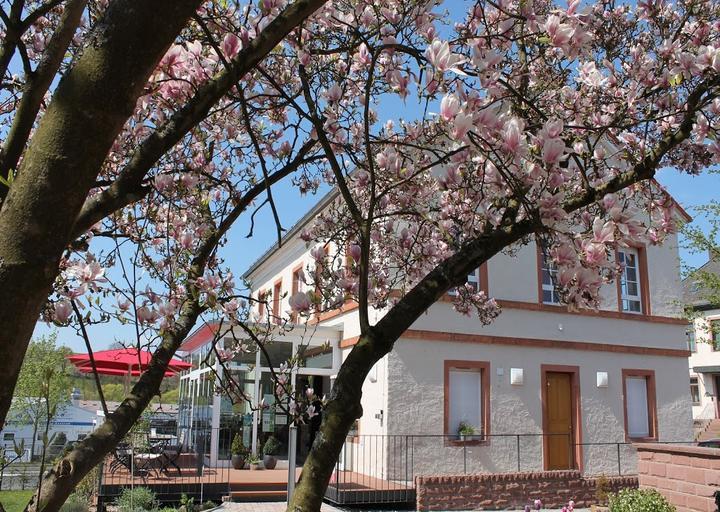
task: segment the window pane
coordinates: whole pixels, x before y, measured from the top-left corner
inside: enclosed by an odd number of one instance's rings
[[[481,371],[450,370],[449,375],[449,387],[450,389],[448,433],[453,434],[457,433],[461,423],[466,423],[474,427],[479,434],[482,428],[481,413]]]
[[[695,333],[693,324],[690,324],[687,329],[686,332],[687,337],[688,349],[693,352],[697,351],[696,350],[696,344]]]
[[[628,435],[631,437],[649,437],[650,433],[649,424],[649,414],[647,392],[647,379],[644,377],[628,377],[626,380],[626,399],[627,419]]]
[[[694,405],[700,404],[700,397],[698,379],[697,377],[691,377],[690,382],[691,400]]]
[[[629,281],[628,284],[627,291],[628,295],[635,296],[639,296],[637,283],[635,282]]]
[[[333,365],[333,349],[331,345],[315,346],[308,346],[304,345],[297,348],[300,361],[300,366],[308,368],[327,369],[332,369]]]
[[[268,359],[263,351],[261,354],[261,367],[269,367],[271,363],[273,367],[278,367],[292,357],[293,353],[292,344],[291,342],[285,342],[275,341],[266,345],[265,348],[270,358],[270,364],[268,363]]]

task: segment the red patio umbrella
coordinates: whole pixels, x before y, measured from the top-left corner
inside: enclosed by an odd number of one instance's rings
[[[128,374],[127,370],[124,370],[108,368],[102,369],[98,368],[98,373],[104,375],[125,376],[129,375]],[[81,373],[92,373],[93,371],[92,367],[89,365],[76,368]],[[132,369],[129,373],[130,377],[137,377],[141,375],[142,371],[136,369]],[[172,377],[177,375],[177,373],[169,370],[164,373],[164,377]]]
[[[97,373],[107,375],[138,376],[148,367],[152,355],[149,351],[130,348],[108,350],[93,352]],[[66,358],[82,372],[91,373],[93,369],[89,354],[74,354]],[[172,376],[181,371],[191,368],[191,364],[178,359],[172,358],[164,376]]]

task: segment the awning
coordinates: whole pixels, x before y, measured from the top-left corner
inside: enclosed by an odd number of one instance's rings
[[[691,369],[696,373],[720,373],[720,366],[696,366]]]

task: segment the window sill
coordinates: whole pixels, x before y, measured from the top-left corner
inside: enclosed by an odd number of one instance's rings
[[[455,447],[464,446],[486,446],[490,444],[490,439],[486,437],[487,438],[467,440],[451,439],[445,438],[444,443],[445,446],[457,446]]]
[[[626,441],[636,443],[657,442],[657,436],[645,437],[631,437],[626,435]]]

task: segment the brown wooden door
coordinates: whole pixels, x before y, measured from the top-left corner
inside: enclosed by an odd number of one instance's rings
[[[547,431],[545,436],[547,463],[545,467],[549,470],[556,470],[571,469],[573,465],[573,432],[572,409],[572,387],[571,374],[565,373],[547,372],[546,377],[546,399],[545,409]]]

